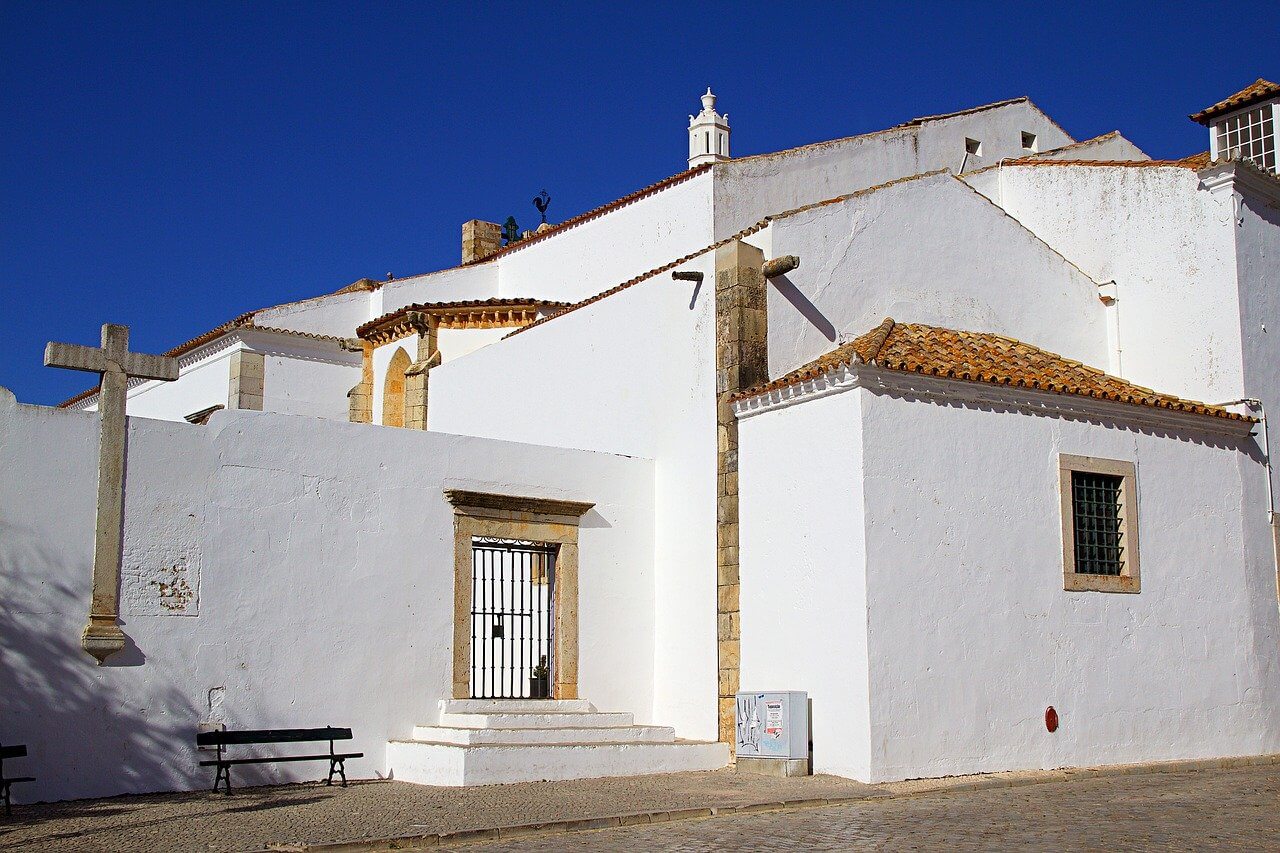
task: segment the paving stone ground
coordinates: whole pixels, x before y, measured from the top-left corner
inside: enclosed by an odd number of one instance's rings
[[[0,818],[0,850],[151,851],[260,851],[269,845],[380,838],[693,807],[724,807],[802,799],[850,799],[838,806],[738,815],[457,846],[469,853],[513,853],[517,851],[720,851],[1003,849],[1225,849],[1280,850],[1280,764],[1253,767],[1093,776],[1005,788],[918,793],[921,782],[872,787],[833,777],[770,779],[731,771],[459,789],[431,788],[396,782],[368,782],[342,789],[313,784],[244,789],[229,797],[207,793],[136,796],[17,807],[12,818]]]
[[[1000,789],[960,791],[885,799],[869,799],[835,807],[734,816],[560,835],[498,844],[466,845],[467,853],[515,853],[519,851],[675,851],[988,850],[1180,850],[1233,849],[1262,851],[1280,849],[1280,766],[1100,777]]]
[[[858,797],[874,792],[874,787],[831,776],[777,779],[727,771],[463,788],[435,788],[400,782],[358,782],[345,789],[317,783],[240,789],[230,796],[206,792],[120,797],[14,807],[14,815],[6,820],[0,813],[0,850],[153,851],[262,851],[268,844],[313,843],[444,832],[616,815],[621,813],[683,809],[695,806],[731,806],[790,799]]]

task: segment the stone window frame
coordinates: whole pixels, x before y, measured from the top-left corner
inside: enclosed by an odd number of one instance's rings
[[[1068,454],[1059,454],[1059,484],[1062,533],[1064,590],[1121,593],[1140,593],[1140,547],[1138,513],[1138,495],[1135,463],[1129,461]],[[1125,550],[1124,564],[1120,575],[1101,575],[1075,572],[1075,540],[1072,472],[1097,473],[1121,477],[1120,500],[1120,531]]]
[[[593,503],[446,489],[443,496],[454,508],[454,608],[452,682],[451,697],[457,699],[470,699],[471,653],[472,542],[474,537],[483,537],[542,542],[559,546],[555,566],[554,613],[551,699],[578,699],[579,630],[578,625],[579,534],[581,517],[594,507]]]

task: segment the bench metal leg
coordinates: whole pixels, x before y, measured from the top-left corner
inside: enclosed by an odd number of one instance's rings
[[[213,789],[215,793],[218,791],[220,783],[225,782],[225,793],[229,795],[231,793],[230,774],[230,765],[219,764],[217,767],[217,772],[215,776],[215,783]]]
[[[11,804],[10,797],[11,783],[3,782],[0,786],[3,790],[2,792],[5,805],[5,815],[11,815]]]
[[[335,772],[340,773],[342,787],[347,787],[347,780],[345,774],[345,770],[344,759],[330,759],[330,770],[326,781],[326,785],[332,786],[333,777]]]

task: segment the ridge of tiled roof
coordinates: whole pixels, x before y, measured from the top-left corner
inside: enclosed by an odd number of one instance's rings
[[[340,337],[259,325],[252,322],[256,312],[248,312],[162,353],[166,357],[178,357],[216,339],[232,332],[244,330],[257,330],[317,341],[338,343],[346,339]],[[98,388],[94,387],[81,392],[57,404],[58,408],[66,408],[92,396],[98,392]]]
[[[1176,162],[1189,168],[1199,171],[1210,166],[1213,162],[1209,150],[1180,159]]]
[[[1088,139],[1080,140],[1061,146],[1043,151],[1037,152],[1031,156],[1042,157],[1051,154],[1060,153],[1064,151],[1085,146],[1091,144],[1095,144],[1101,141],[1113,138],[1120,135],[1120,131],[1118,129]]]
[[[1238,92],[1215,104],[1189,116],[1191,120],[1201,124],[1206,124],[1212,119],[1222,114],[1280,94],[1280,85],[1259,77],[1256,81]]]
[[[518,298],[493,297],[484,299],[409,304],[390,312],[384,314],[357,327],[355,336],[360,337],[377,326],[412,311],[427,313],[478,308],[499,308],[503,307],[520,308],[541,307],[552,308],[564,308],[573,304],[568,302],[544,300],[533,298]]]
[[[1216,417],[1222,419],[1253,422],[1257,420],[1219,407],[1160,393],[1019,340],[992,333],[968,332],[921,324],[903,324],[887,318],[875,328],[811,362],[776,379],[734,395],[733,401],[751,398],[813,380],[845,365],[866,364],[888,370],[1013,387],[1020,387]]]
[[[949,119],[1024,102],[1030,102],[1029,96],[1021,96],[951,112],[914,118],[895,126],[901,128],[918,126],[926,122]]]
[[[1174,160],[1060,160],[1042,159],[1035,157],[1024,157],[1002,161],[1004,166],[1086,166],[1109,167],[1154,168],[1163,167],[1194,168],[1187,163],[1190,158]]]

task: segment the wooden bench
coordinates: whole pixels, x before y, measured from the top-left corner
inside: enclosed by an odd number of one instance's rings
[[[290,729],[217,731],[197,733],[196,747],[217,747],[217,758],[199,762],[199,766],[216,766],[214,793],[225,782],[225,793],[230,794],[230,768],[234,765],[318,760],[327,760],[330,766],[326,784],[331,785],[335,772],[340,775],[343,788],[347,785],[344,763],[346,759],[363,757],[363,753],[335,753],[334,740],[352,740],[352,729],[326,727],[311,729]],[[326,754],[240,757],[228,758],[226,748],[233,745],[247,745],[321,742],[328,741],[330,751]]]
[[[35,781],[35,777],[17,777],[9,778],[4,775],[3,763],[5,759],[21,758],[27,756],[27,747],[23,745],[4,746],[0,744],[0,794],[4,801],[6,815],[11,815],[10,787],[14,784],[24,782]]]

